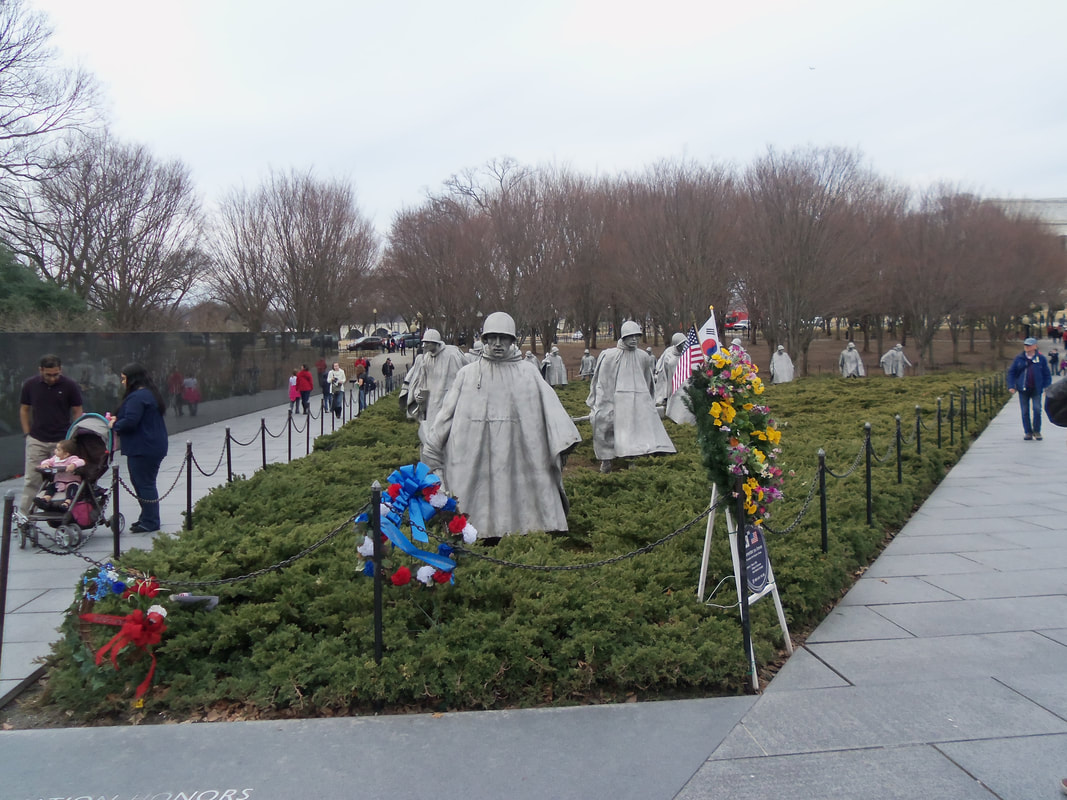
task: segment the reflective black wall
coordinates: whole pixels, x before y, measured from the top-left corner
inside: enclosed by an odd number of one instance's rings
[[[314,375],[319,358],[332,362],[337,356],[336,346],[312,348],[308,339],[296,340],[292,335],[231,333],[0,333],[0,480],[23,472],[23,443],[18,414],[21,384],[38,373],[39,358],[50,353],[60,357],[64,374],[80,383],[86,412],[103,413],[117,409],[120,396],[120,369],[134,360],[144,364],[170,404],[166,423],[170,434],[287,402],[288,379],[293,369],[306,362]],[[178,387],[194,378],[200,399],[195,411],[183,401],[181,417],[177,412]]]

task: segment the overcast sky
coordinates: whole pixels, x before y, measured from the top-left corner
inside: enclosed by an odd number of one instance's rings
[[[397,210],[418,205],[450,175],[506,155],[530,165],[552,163],[597,176],[640,170],[660,160],[685,158],[745,166],[768,148],[835,145],[860,150],[878,172],[919,188],[944,179],[988,197],[1067,197],[1067,2],[1063,0],[793,0],[656,0],[541,0],[519,4],[492,0],[417,1],[265,0],[28,0],[50,18],[62,54],[93,72],[107,93],[111,131],[124,140],[145,144],[159,157],[188,163],[207,202],[234,186],[257,187],[269,170],[312,169],[317,176],[351,180],[362,208],[384,233]]]

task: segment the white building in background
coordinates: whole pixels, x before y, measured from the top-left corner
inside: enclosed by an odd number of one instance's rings
[[[1061,241],[1067,250],[1067,198],[1051,198],[1049,199],[992,199],[988,201],[998,205],[1010,214],[1019,214],[1038,219],[1046,225],[1052,233],[1060,237]]]

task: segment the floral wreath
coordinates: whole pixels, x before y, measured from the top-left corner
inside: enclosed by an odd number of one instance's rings
[[[455,550],[446,543],[439,544],[436,553],[421,549],[406,536],[402,528],[405,523],[415,541],[429,543],[425,524],[439,512],[452,513],[447,525],[450,534],[462,537],[464,543],[470,544],[477,540],[477,531],[470,523],[467,516],[458,512],[457,501],[442,490],[440,478],[432,473],[426,464],[419,462],[396,470],[388,476],[389,486],[383,495],[380,507],[380,521],[383,539],[410,556],[425,562],[415,573],[416,580],[427,586],[447,583],[454,584],[454,570],[456,563],[452,556]],[[363,560],[360,571],[369,577],[374,575],[374,542],[368,529],[357,551]],[[412,579],[411,568],[402,565],[389,578],[395,586],[407,585]],[[355,520],[357,528],[369,528],[369,515],[363,512]]]
[[[697,422],[699,439],[705,466],[721,493],[734,493],[736,479],[741,477],[745,511],[757,526],[770,516],[769,505],[782,497],[782,469],[774,464],[780,454],[781,433],[767,406],[759,400],[765,389],[757,368],[743,348],[734,345],[727,351],[718,350],[712,353],[702,370],[695,371],[688,393]]]

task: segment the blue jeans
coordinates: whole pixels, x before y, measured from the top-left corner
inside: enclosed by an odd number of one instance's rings
[[[1041,430],[1042,414],[1042,391],[1029,392],[1017,391],[1021,408],[1022,422],[1025,435],[1039,434]]]
[[[160,517],[158,499],[157,479],[162,457],[136,455],[138,456],[127,456],[127,461],[131,482],[141,508],[140,516],[137,521],[142,528],[151,531],[158,530],[160,526]]]

